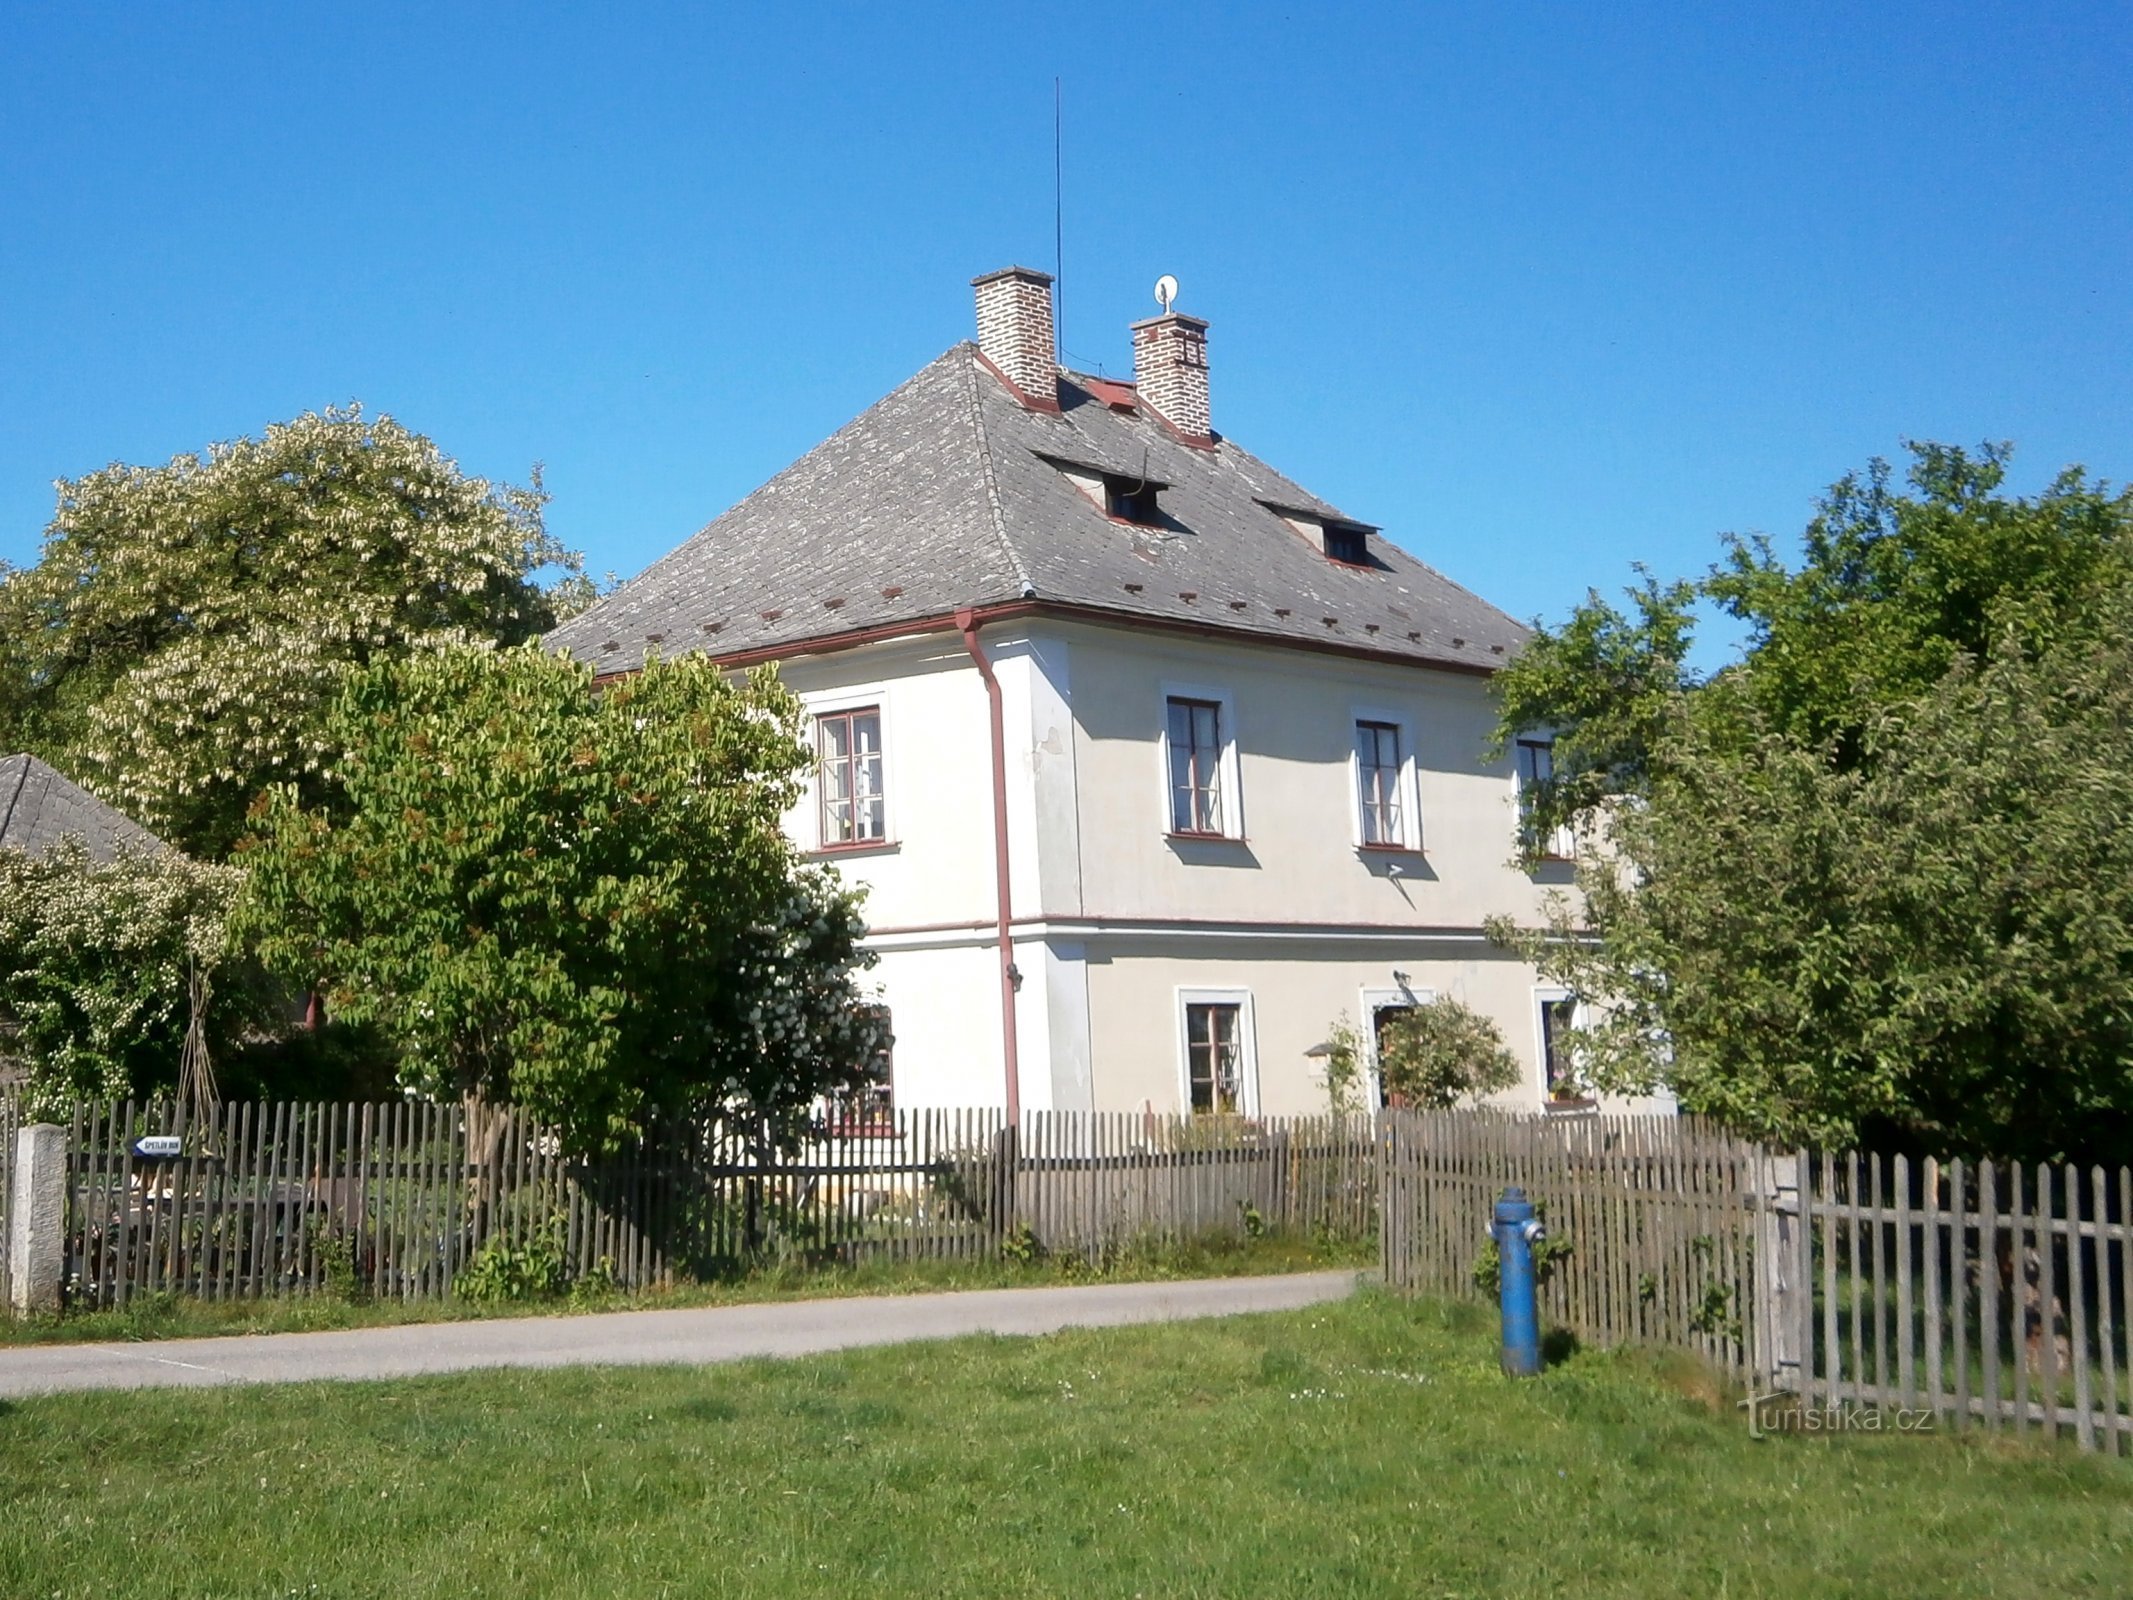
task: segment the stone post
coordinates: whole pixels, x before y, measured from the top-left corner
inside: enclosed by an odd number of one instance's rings
[[[9,1301],[15,1315],[56,1312],[60,1306],[64,1261],[66,1130],[56,1125],[42,1123],[23,1126],[17,1130],[9,1220]]]

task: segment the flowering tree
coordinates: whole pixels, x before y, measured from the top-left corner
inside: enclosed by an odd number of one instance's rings
[[[0,747],[37,750],[192,854],[220,858],[239,835],[249,800],[269,782],[289,782],[316,801],[337,753],[323,726],[339,673],[372,660],[464,640],[516,641],[537,635],[590,595],[575,558],[545,532],[538,472],[530,488],[501,487],[463,474],[432,442],[390,420],[351,409],[309,414],[154,469],[116,465],[62,484],[38,565],[0,576]],[[545,592],[535,574],[559,567],[564,581]]]
[[[64,1117],[74,1100],[119,1098],[173,1087],[191,1011],[192,978],[213,973],[224,950],[224,922],[242,876],[233,868],[196,863],[170,852],[123,855],[105,864],[94,863],[78,840],[67,840],[40,856],[0,849],[0,1054],[16,1055],[27,1069],[33,1112]],[[211,984],[204,1023],[211,1053],[230,1043],[261,1017],[259,994],[245,982]]]
[[[856,980],[867,964],[855,894],[799,859],[780,825],[806,765],[797,703],[767,669],[734,683],[701,657],[657,662],[595,695],[590,668],[530,646],[506,650],[467,646],[381,663],[351,676],[323,728],[344,755],[336,804],[308,806],[295,784],[276,785],[255,813],[260,833],[239,852],[251,875],[239,926],[273,968],[322,986],[336,1015],[384,1027],[403,1050],[402,1081],[427,1093],[513,1101],[558,1124],[576,1149],[597,1150],[661,1113],[739,1115],[788,1133],[817,1094],[850,1085],[882,1041]]]

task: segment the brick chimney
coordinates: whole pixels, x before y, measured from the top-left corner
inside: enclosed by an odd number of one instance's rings
[[[1190,440],[1203,443],[1211,440],[1209,381],[1206,347],[1208,322],[1172,311],[1132,324],[1135,382],[1139,398],[1153,407],[1176,431]]]
[[[1051,276],[1028,268],[1013,266],[973,279],[980,351],[1026,402],[1049,410],[1058,408],[1057,372]]]

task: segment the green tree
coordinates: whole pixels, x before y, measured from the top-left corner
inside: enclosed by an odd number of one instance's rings
[[[861,949],[857,896],[799,857],[780,826],[807,764],[796,702],[768,669],[733,683],[700,656],[659,662],[594,694],[591,668],[528,646],[505,650],[466,646],[380,663],[351,676],[325,723],[344,793],[331,805],[308,805],[293,784],[274,787],[255,811],[259,833],[239,852],[250,878],[238,926],[272,968],[321,986],[333,1015],[385,1029],[403,1050],[402,1080],[426,1093],[518,1102],[559,1125],[576,1149],[598,1149],[663,1113],[745,1117],[758,1129],[789,1133],[816,1094],[849,1084],[876,1051],[880,1024],[859,996],[857,976],[873,959]]]
[[[65,1117],[74,1101],[121,1098],[175,1088],[184,1037],[191,1017],[191,984],[195,972],[211,978],[203,1022],[210,1053],[220,1056],[265,1016],[263,996],[239,969],[224,981],[214,981],[225,951],[225,921],[238,890],[240,874],[232,868],[197,863],[170,852],[122,855],[102,865],[92,861],[78,840],[67,840],[40,856],[0,849],[0,1055],[15,1055],[26,1069],[33,1113]]]
[[[220,859],[241,832],[246,805],[269,782],[295,782],[310,799],[322,796],[337,751],[322,727],[340,672],[373,660],[468,639],[513,642],[538,635],[590,594],[576,558],[546,534],[539,477],[525,490],[466,476],[428,440],[390,420],[351,409],[315,413],[153,469],[116,465],[61,485],[38,564],[0,576],[0,747],[33,749],[193,854]],[[535,578],[544,569],[562,569],[564,580],[545,592]]]
[[[1626,610],[1594,600],[1503,673],[1501,739],[1533,726],[1556,730],[1558,782],[1542,802],[1548,823],[1573,822],[1584,840],[1577,895],[1557,898],[1545,928],[1493,927],[1594,1006],[1581,1064],[1601,1087],[1632,1091],[1668,1082],[1688,1105],[1762,1136],[1829,1143],[1893,1136],[1927,1148],[2040,1158],[2121,1150],[2133,1118],[2133,765],[2122,734],[2133,707],[2132,499],[2069,471],[2033,500],[2002,493],[2005,451],[1916,446],[1906,494],[1881,464],[1836,486],[1808,531],[1800,567],[1783,566],[1767,542],[1731,541],[1725,562],[1698,584],[1636,589]],[[1694,605],[1719,604],[1750,628],[1741,658],[1703,681],[1681,668]]]

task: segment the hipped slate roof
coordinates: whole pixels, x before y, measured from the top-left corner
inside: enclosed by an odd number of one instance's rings
[[[696,649],[721,657],[786,651],[899,624],[935,622],[961,608],[1027,602],[1115,622],[1176,626],[1482,671],[1502,664],[1527,637],[1519,623],[1373,533],[1369,569],[1337,566],[1271,508],[1347,522],[1343,514],[1223,437],[1210,448],[1188,445],[1116,381],[1100,380],[1125,409],[1098,397],[1089,378],[1062,372],[1058,414],[1026,407],[967,342],[958,345],[603,601],[547,636],[604,675]],[[1109,518],[1061,472],[1059,462],[1161,482],[1162,529],[1137,529]]]
[[[17,754],[0,758],[0,849],[16,849],[33,856],[44,854],[69,834],[81,838],[92,859],[102,864],[124,850],[150,854],[166,849],[165,843],[34,756]]]

